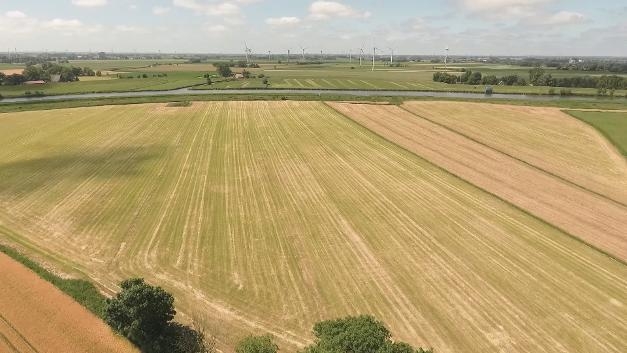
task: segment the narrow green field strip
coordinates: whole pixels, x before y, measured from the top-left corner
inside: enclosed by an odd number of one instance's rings
[[[596,129],[615,145],[618,150],[625,156],[627,156],[627,113],[623,112],[619,112],[615,113],[611,112],[594,112],[572,111],[567,111],[570,115],[591,125]]]

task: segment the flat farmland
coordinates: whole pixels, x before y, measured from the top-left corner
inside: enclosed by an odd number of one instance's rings
[[[310,342],[310,326],[318,320],[356,313],[371,313],[388,323],[397,338],[441,352],[624,352],[627,347],[627,266],[613,259],[369,131],[321,102],[211,102],[176,108],[160,104],[103,107],[0,114],[0,139],[5,147],[0,150],[0,225],[13,231],[0,234],[1,240],[19,245],[59,266],[60,270],[81,272],[109,290],[123,277],[141,276],[172,291],[183,314],[206,317],[222,346],[231,349],[236,340],[251,332],[274,334],[283,349],[290,350]]]
[[[37,85],[0,86],[0,94],[5,97],[23,96],[26,91],[40,91],[47,95],[78,94],[84,93],[107,92],[141,91],[154,90],[169,90],[176,89],[206,82],[199,73],[187,72],[170,72],[164,77],[153,77],[153,73],[148,73],[146,78],[135,77],[142,74],[138,72],[127,73],[119,73],[123,77],[133,76],[133,78],[108,79],[104,78],[88,78],[85,80],[74,82],[49,83]],[[116,75],[116,72],[107,72],[107,74]]]
[[[410,150],[456,175],[482,188],[585,241],[586,242],[623,260],[627,260],[627,236],[624,231],[627,227],[627,207],[574,185],[499,151],[488,147],[396,106],[352,104],[344,103],[328,103],[333,107],[364,126]],[[420,102],[410,103],[413,110],[423,109]],[[467,110],[473,109],[471,103]],[[426,106],[433,105],[427,101]],[[573,119],[565,115],[565,119]],[[483,128],[489,130],[488,125]]]
[[[591,126],[568,115],[556,108],[548,108],[472,103],[440,102],[408,102],[402,106],[423,118],[432,121],[539,168],[576,184],[627,205],[627,162],[614,146]],[[619,115],[616,121],[622,121]]]
[[[0,311],[0,352],[15,353],[62,352],[73,353],[134,353],[138,352],[128,341],[114,334],[108,326],[98,318],[52,285],[39,277],[26,267],[0,252]]]

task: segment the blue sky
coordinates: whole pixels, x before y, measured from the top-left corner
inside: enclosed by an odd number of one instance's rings
[[[42,1],[28,0],[12,1],[0,0],[0,50],[16,48],[20,51],[59,50],[196,52],[201,53],[241,53],[244,41],[257,53],[267,52],[284,53],[288,48],[295,52],[303,45],[310,52],[331,52],[342,53],[375,46],[401,54],[439,54],[448,45],[452,54],[503,55],[600,55],[627,56],[627,5],[626,1],[590,0],[445,0],[435,1],[405,0],[347,0],[333,1],[287,0],[55,0]]]

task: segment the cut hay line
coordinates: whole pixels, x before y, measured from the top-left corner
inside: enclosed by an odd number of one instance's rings
[[[17,142],[0,151],[0,223],[20,233],[7,233],[5,241],[19,241],[77,267],[106,288],[113,288],[120,279],[138,275],[173,292],[181,313],[206,316],[225,351],[248,333],[272,333],[286,352],[311,342],[310,328],[317,320],[367,312],[388,323],[397,338],[422,346],[434,346],[438,352],[528,352],[575,351],[584,346],[591,351],[620,352],[627,342],[622,334],[627,326],[627,268],[620,264],[372,133],[319,102],[276,102],[223,102],[193,103],[191,107],[167,108],[162,104],[88,108],[8,114],[0,120],[0,140]]]
[[[624,232],[627,227],[627,208],[569,184],[542,172],[499,152],[477,143],[429,121],[416,116],[395,106],[357,106],[339,103],[327,103],[332,107],[374,131],[428,160],[546,221],[559,227],[588,243],[624,261],[627,260],[627,237]]]

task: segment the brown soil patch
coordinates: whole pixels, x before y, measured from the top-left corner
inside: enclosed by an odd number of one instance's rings
[[[106,324],[68,296],[21,264],[0,252],[0,333],[0,352],[62,352],[66,353],[137,352],[130,343],[113,333]]]
[[[623,260],[627,260],[627,208],[600,196],[566,182],[495,150],[478,143],[434,123],[410,113],[396,106],[374,106],[337,103],[327,103],[332,107],[364,126],[454,174],[502,198],[595,246]]]

